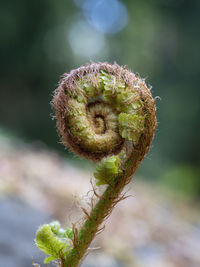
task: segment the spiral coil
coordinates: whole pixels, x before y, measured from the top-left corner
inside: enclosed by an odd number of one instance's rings
[[[143,79],[132,73],[124,67],[120,67],[118,64],[100,63],[92,63],[71,71],[69,74],[64,74],[56,91],[54,96],[53,103],[56,113],[58,131],[65,146],[71,148],[73,152],[94,161],[98,161],[107,156],[118,154],[123,148],[126,140],[132,143],[133,146],[137,146],[140,142],[141,137],[146,131],[146,137],[151,141],[156,126],[154,101]]]

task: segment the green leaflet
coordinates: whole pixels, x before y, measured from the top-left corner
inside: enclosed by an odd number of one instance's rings
[[[113,104],[117,111],[120,113],[118,119],[120,125],[119,130],[120,128],[120,133],[122,137],[132,141],[138,142],[140,135],[144,128],[144,123],[145,117],[142,110],[143,102],[139,99],[138,95],[134,89],[126,86],[124,82],[116,79],[116,77],[101,70],[100,78],[101,82],[104,86],[103,95],[105,99],[112,104]]]
[[[142,131],[143,131],[144,127],[145,116],[135,114],[131,114],[121,113],[119,116],[120,132],[123,138],[128,138],[128,140],[136,141],[136,142],[138,141]]]
[[[61,226],[59,222],[58,221],[54,221],[50,223],[49,226],[51,227],[51,231],[55,234],[57,234]]]
[[[54,221],[50,223],[49,226],[51,227],[51,231],[56,235],[61,238],[65,238],[69,237],[67,238],[71,239],[73,238],[73,232],[72,228],[69,227],[66,229],[61,228],[61,226],[59,222],[58,221]]]
[[[50,256],[46,258],[45,258],[44,262],[43,260],[44,264],[47,264],[56,259],[54,256]]]
[[[108,184],[112,183],[114,178],[115,178],[118,173],[119,168],[120,160],[118,156],[111,156],[111,157],[104,159],[97,165],[96,170],[97,172],[94,173],[94,177],[98,180],[96,184],[99,186],[99,185]]]
[[[103,88],[103,95],[106,101],[107,101],[115,105],[116,103],[116,97],[119,92],[125,88],[125,83],[122,81],[117,80],[115,76],[107,73],[103,71],[101,71],[99,80],[100,80],[101,83]]]
[[[143,106],[141,102],[138,98],[136,93],[128,88],[125,89],[120,91],[117,96],[116,103],[116,108],[119,112],[132,113],[136,111]]]
[[[78,86],[86,93],[87,98],[93,98],[100,94],[102,89],[99,83],[98,75],[89,74],[83,77],[79,80],[77,82]]]
[[[60,224],[56,221],[57,222],[53,222],[49,225],[50,224],[45,224],[40,227],[36,233],[35,243],[36,245],[41,251],[50,256],[44,260],[44,263],[48,263],[55,259],[60,259],[66,256],[70,249],[69,247],[69,243],[67,243],[67,238],[59,238]]]
[[[138,96],[133,88],[128,88],[130,87],[126,86],[125,82],[117,79],[114,75],[109,74],[105,73],[107,72],[101,71],[99,79],[101,83],[101,85],[103,89],[103,93],[104,99],[110,103],[112,103],[119,112],[132,112],[142,107],[142,102],[138,98]]]

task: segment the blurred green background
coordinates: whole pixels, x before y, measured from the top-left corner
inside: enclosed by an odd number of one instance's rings
[[[60,75],[89,61],[103,61],[116,62],[121,65],[127,65],[132,71],[137,72],[153,87],[152,92],[154,97],[158,96],[162,99],[157,101],[157,107],[158,127],[152,147],[143,166],[139,172],[145,177],[154,181],[158,181],[182,192],[197,196],[200,192],[200,141],[200,126],[199,122],[200,108],[199,102],[200,98],[199,81],[200,58],[199,54],[200,40],[199,30],[200,22],[200,1],[196,0],[187,1],[183,0],[151,0],[147,1],[131,0],[118,1],[114,0],[64,0],[56,1],[50,0],[8,1],[2,0],[0,12],[2,24],[1,43],[1,80],[0,103],[0,127],[12,135],[19,137],[27,142],[41,141],[49,147],[61,151],[66,157],[71,157],[59,143],[55,127],[55,123],[50,116],[51,111],[50,103],[53,92],[57,85]]]

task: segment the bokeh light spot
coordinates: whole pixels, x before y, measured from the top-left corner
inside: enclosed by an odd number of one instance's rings
[[[83,10],[84,15],[88,22],[97,30],[104,33],[116,33],[120,31],[126,26],[127,22],[127,10],[125,5],[119,1],[117,0],[87,0],[83,1],[76,1],[76,2]]]
[[[77,55],[85,57],[91,57],[99,53],[104,46],[104,35],[94,30],[89,24],[81,20],[72,25],[72,27],[68,34],[68,39],[71,47],[74,53]]]

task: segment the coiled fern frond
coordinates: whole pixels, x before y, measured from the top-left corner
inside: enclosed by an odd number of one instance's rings
[[[90,212],[85,211],[86,217],[85,221],[79,229],[73,228],[73,246],[68,250],[64,256],[64,267],[75,267],[79,265],[89,246],[94,237],[100,229],[101,223],[110,213],[118,201],[122,199],[121,193],[123,188],[130,180],[149,149],[154,133],[156,126],[155,102],[151,95],[150,89],[146,86],[145,81],[125,68],[116,64],[102,63],[92,63],[88,65],[83,66],[64,75],[55,93],[52,103],[55,110],[58,131],[64,145],[71,148],[74,153],[98,163],[94,176],[98,186],[108,184],[105,191],[101,197],[95,192],[98,199],[96,205],[92,208]]]

